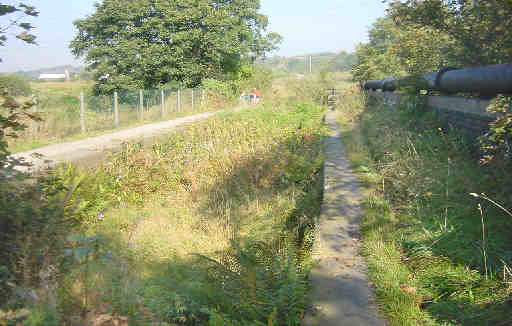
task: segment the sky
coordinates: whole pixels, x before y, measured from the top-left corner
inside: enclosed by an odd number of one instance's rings
[[[356,44],[367,40],[367,31],[377,18],[384,16],[386,5],[378,0],[261,0],[261,12],[268,16],[270,24],[268,31],[276,32],[283,36],[283,42],[279,50],[275,54],[282,56],[290,56],[321,52],[354,51]],[[0,47],[0,72],[10,72],[24,70],[31,70],[69,64],[76,65],[82,65],[81,61],[74,58],[68,47],[69,43],[76,33],[72,22],[77,19],[83,18],[95,12],[93,4],[98,0],[27,0],[26,3],[36,6],[40,13],[38,17],[30,20],[36,28],[33,32],[37,37],[37,45],[28,45],[10,36],[5,47]],[[6,4],[20,2],[13,0],[1,1]],[[6,22],[4,16],[0,21],[0,26],[4,26]]]

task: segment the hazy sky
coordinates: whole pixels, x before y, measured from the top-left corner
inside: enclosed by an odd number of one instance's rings
[[[285,56],[298,55],[305,53],[342,50],[353,51],[356,44],[366,40],[367,31],[370,25],[379,17],[384,15],[385,5],[378,0],[261,0],[262,12],[268,16],[271,25],[269,30],[281,34],[284,39],[280,49],[276,54]],[[0,72],[7,72],[36,69],[68,64],[79,65],[80,61],[75,60],[68,48],[69,43],[75,33],[74,27],[72,23],[75,19],[82,18],[93,12],[93,4],[97,0],[29,0],[25,2],[35,5],[40,12],[39,17],[32,19],[32,24],[38,28],[34,32],[37,37],[38,46],[27,45],[13,37],[9,39],[6,47],[0,47],[0,57],[3,61],[0,65]],[[15,0],[9,0],[1,3],[19,3]],[[0,26],[5,25],[5,17],[0,22]]]

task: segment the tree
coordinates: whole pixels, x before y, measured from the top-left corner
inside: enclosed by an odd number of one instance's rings
[[[354,79],[360,81],[372,79],[378,79],[408,75],[417,75],[435,71],[447,66],[453,66],[456,62],[452,54],[456,49],[457,44],[449,34],[430,26],[424,26],[410,22],[397,24],[389,14],[387,16],[378,20],[369,31],[369,42],[358,46],[356,52],[359,61],[352,70]]]
[[[356,48],[357,63],[353,66],[351,72],[355,81],[364,81],[374,79],[380,79],[392,76],[400,76],[406,74],[400,59],[395,51],[392,51],[392,46],[396,43],[398,31],[395,24],[388,18],[380,18],[373,25],[369,32],[369,42],[365,44],[359,44]]]
[[[100,4],[96,4],[96,12],[88,17],[74,22],[78,32],[69,46],[77,57],[83,57],[88,65],[88,69],[93,71],[96,82],[95,90],[99,93],[109,93],[114,90],[156,87],[171,82],[177,82],[190,87],[199,85],[204,78],[218,78],[226,73],[236,71],[244,61],[252,62],[257,58],[274,49],[280,40],[280,36],[274,33],[265,34],[268,23],[266,16],[258,13],[260,6],[259,0],[119,0],[105,0]]]
[[[8,5],[0,3],[0,17],[5,16],[10,16],[6,24],[0,27],[0,46],[5,46],[7,39],[7,31],[11,30],[16,30],[16,38],[30,44],[35,44],[35,36],[29,32],[34,28],[31,24],[22,20],[28,16],[36,17],[39,13],[34,7],[21,3],[17,6],[13,5]]]
[[[330,71],[349,71],[357,62],[357,58],[355,54],[346,52],[347,51],[342,51],[332,59],[329,62],[327,68]]]
[[[32,94],[32,90],[31,88],[29,79],[16,74],[0,74],[0,84],[7,86],[9,88],[11,95],[16,96],[28,96]]]
[[[512,62],[512,21],[510,17],[512,10],[512,0],[407,0],[390,2],[389,15],[398,25],[411,24],[442,31],[448,35],[454,42],[451,50],[446,52],[447,60],[452,62],[461,67],[477,65],[508,63]]]
[[[29,183],[24,183],[14,177],[22,174],[15,174],[13,168],[23,163],[18,160],[11,158],[7,146],[6,136],[16,137],[16,132],[25,128],[22,119],[24,115],[38,119],[28,111],[34,102],[18,103],[14,97],[17,91],[24,90],[18,88],[17,84],[12,77],[3,77],[0,81],[0,213],[0,269],[2,273],[0,280],[0,306],[7,300],[12,289],[4,281],[11,280],[14,273],[13,263],[21,250],[16,245],[17,230],[16,226],[24,223],[27,219],[34,219],[36,208],[32,204],[36,201],[29,201],[27,195],[34,186]],[[37,16],[38,12],[32,7],[22,3],[17,6],[0,4],[0,16],[7,21],[6,25],[0,26],[0,46],[5,46],[8,39],[7,32],[14,32],[17,38],[29,44],[35,44],[35,36],[29,33],[33,26],[22,20],[28,16]],[[22,226],[27,228],[27,222]],[[42,196],[35,200],[40,201]],[[19,191],[20,187],[24,191]]]
[[[20,162],[9,157],[9,152],[7,148],[7,144],[6,137],[16,137],[16,132],[25,128],[25,125],[21,122],[23,115],[33,119],[39,119],[27,110],[34,105],[32,101],[19,104],[14,97],[15,91],[11,85],[7,84],[5,78],[0,81],[0,169],[11,168]],[[7,32],[14,30],[17,38],[29,44],[35,44],[35,36],[29,33],[33,26],[22,20],[28,16],[36,17],[39,14],[34,7],[21,3],[17,6],[13,5],[0,4],[0,17],[8,18],[8,23],[0,28],[0,46],[5,46],[7,41]],[[0,181],[4,174],[0,173]]]

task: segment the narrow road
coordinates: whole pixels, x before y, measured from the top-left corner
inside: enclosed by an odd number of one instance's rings
[[[326,116],[326,122],[330,128],[330,134],[326,140],[324,170],[325,175],[324,184],[324,199],[322,207],[322,213],[318,222],[317,231],[313,253],[313,259],[318,263],[312,271],[310,277],[312,287],[311,300],[311,309],[305,317],[303,325],[308,326],[384,326],[385,322],[378,316],[372,288],[368,285],[366,262],[359,252],[360,242],[360,231],[359,222],[362,215],[362,210],[359,204],[361,197],[359,186],[359,178],[351,171],[350,162],[346,159],[338,125],[335,120],[333,111],[329,110]]]
[[[52,166],[59,163],[84,160],[89,158],[102,156],[104,151],[118,147],[123,142],[129,140],[149,138],[161,135],[180,126],[190,122],[208,118],[218,113],[224,112],[223,109],[218,111],[198,114],[172,120],[149,124],[137,127],[95,137],[88,138],[76,141],[61,143],[47,146],[28,151],[18,153],[11,155],[15,158],[22,158],[27,162],[31,163],[32,167],[18,167],[17,169],[21,171],[35,171],[48,166]],[[41,158],[33,157],[40,154]]]

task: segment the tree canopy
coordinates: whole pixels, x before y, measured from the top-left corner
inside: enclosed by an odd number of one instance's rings
[[[16,132],[25,128],[25,125],[20,121],[24,115],[34,119],[38,118],[27,111],[33,104],[32,100],[19,104],[14,97],[16,95],[27,95],[23,92],[28,91],[25,86],[20,86],[20,78],[1,76],[0,81],[0,170],[6,167],[10,167],[18,163],[17,161],[9,158],[9,153],[7,146],[6,137],[16,137]],[[17,38],[29,44],[35,44],[35,36],[29,32],[34,28],[30,23],[24,21],[25,18],[38,16],[39,12],[32,6],[21,3],[17,5],[8,5],[0,3],[0,17],[4,19],[4,25],[0,26],[0,46],[6,46],[8,32],[14,32]],[[0,172],[0,180],[2,176]]]
[[[489,64],[512,63],[512,22],[509,18],[512,8],[512,0],[412,0],[390,1],[387,15],[376,22],[369,31],[369,42],[358,46],[356,53],[359,59],[352,71],[355,81],[419,74],[436,71],[444,67],[466,67]]]
[[[357,61],[357,57],[353,53],[349,53],[345,51],[341,51],[341,52],[334,57],[334,58],[329,61],[327,69],[329,71],[349,71],[356,62]]]
[[[14,32],[17,38],[29,44],[35,44],[35,36],[29,32],[34,28],[30,23],[23,20],[28,16],[36,17],[39,13],[34,7],[23,3],[16,5],[0,4],[0,17],[5,19],[0,26],[0,46],[5,46],[6,44],[8,31]]]
[[[445,32],[455,42],[445,54],[458,66],[466,66],[508,63],[512,62],[512,22],[510,18],[512,14],[512,0],[407,0],[405,1],[395,1],[390,4],[389,15],[398,26],[413,24]]]
[[[96,10],[92,15],[74,22],[78,32],[70,46],[75,56],[84,58],[96,81],[96,92],[109,93],[116,89],[132,89],[158,86],[171,82],[178,82],[185,86],[198,86],[204,78],[216,78],[230,72],[236,71],[245,62],[250,62],[275,48],[281,37],[274,33],[266,33],[268,22],[267,17],[259,13],[260,5],[259,0],[129,0],[105,0],[96,6]]]

